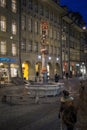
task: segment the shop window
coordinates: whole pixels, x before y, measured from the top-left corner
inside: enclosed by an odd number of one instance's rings
[[[4,16],[0,16],[0,30],[4,32],[6,32],[6,17]]]
[[[0,6],[2,7],[6,7],[6,0],[0,0]]]
[[[16,0],[12,0],[12,12],[16,13],[17,11],[17,1]]]
[[[17,74],[18,72],[17,68],[11,68],[11,77],[17,77]]]
[[[4,55],[6,54],[6,41],[1,41],[1,54]]]
[[[0,63],[0,80],[1,82],[7,82],[9,78],[9,73],[8,73],[8,69],[6,69],[3,63]],[[2,65],[1,64],[2,64]],[[3,66],[2,66],[3,65]]]

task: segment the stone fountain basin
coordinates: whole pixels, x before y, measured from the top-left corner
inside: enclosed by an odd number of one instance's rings
[[[25,86],[25,87],[27,90],[28,94],[32,97],[34,97],[38,95],[39,97],[50,96],[55,96],[60,94],[60,93],[64,88],[64,83],[56,83],[52,84],[38,84]]]

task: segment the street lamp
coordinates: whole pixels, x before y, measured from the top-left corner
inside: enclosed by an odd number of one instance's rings
[[[42,59],[41,58],[41,55],[38,55],[38,60]]]

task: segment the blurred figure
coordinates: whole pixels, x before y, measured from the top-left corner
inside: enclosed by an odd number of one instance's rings
[[[66,104],[66,106],[63,112],[62,117],[63,122],[65,125],[67,129],[68,130],[74,130],[75,124],[77,121],[77,109],[74,104],[73,100],[68,100]]]
[[[66,106],[66,102],[69,98],[69,92],[67,90],[63,90],[62,95],[63,93],[63,95],[60,100],[61,104],[60,105],[59,114],[59,118],[62,118],[62,113]]]
[[[65,127],[67,127],[67,130],[74,130],[74,125],[75,123],[77,118],[75,117],[77,117],[75,105],[74,107],[74,101],[73,103],[74,98],[72,97],[70,97],[70,95],[68,91],[67,90],[63,90],[63,96],[61,98],[60,102],[61,102],[59,111],[59,115],[58,115],[61,120],[61,129],[64,130]],[[76,114],[73,114],[74,113]]]
[[[57,73],[56,72],[54,79],[55,77],[55,82],[58,82],[59,81],[59,77]]]
[[[68,79],[69,75],[67,71],[66,75],[66,79]]]

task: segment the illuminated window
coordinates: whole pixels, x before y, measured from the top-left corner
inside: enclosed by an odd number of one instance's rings
[[[5,16],[0,16],[0,30],[4,32],[6,32],[6,20]]]
[[[12,0],[12,12],[16,13],[17,11],[17,4],[16,0]]]
[[[4,55],[6,54],[6,41],[1,41],[1,54]]]
[[[0,0],[0,6],[2,7],[6,7],[6,0]]]
[[[17,31],[17,29],[16,22],[14,20],[12,23],[12,34],[16,35]]]
[[[12,54],[14,57],[17,53],[16,46],[16,44],[12,43]]]

